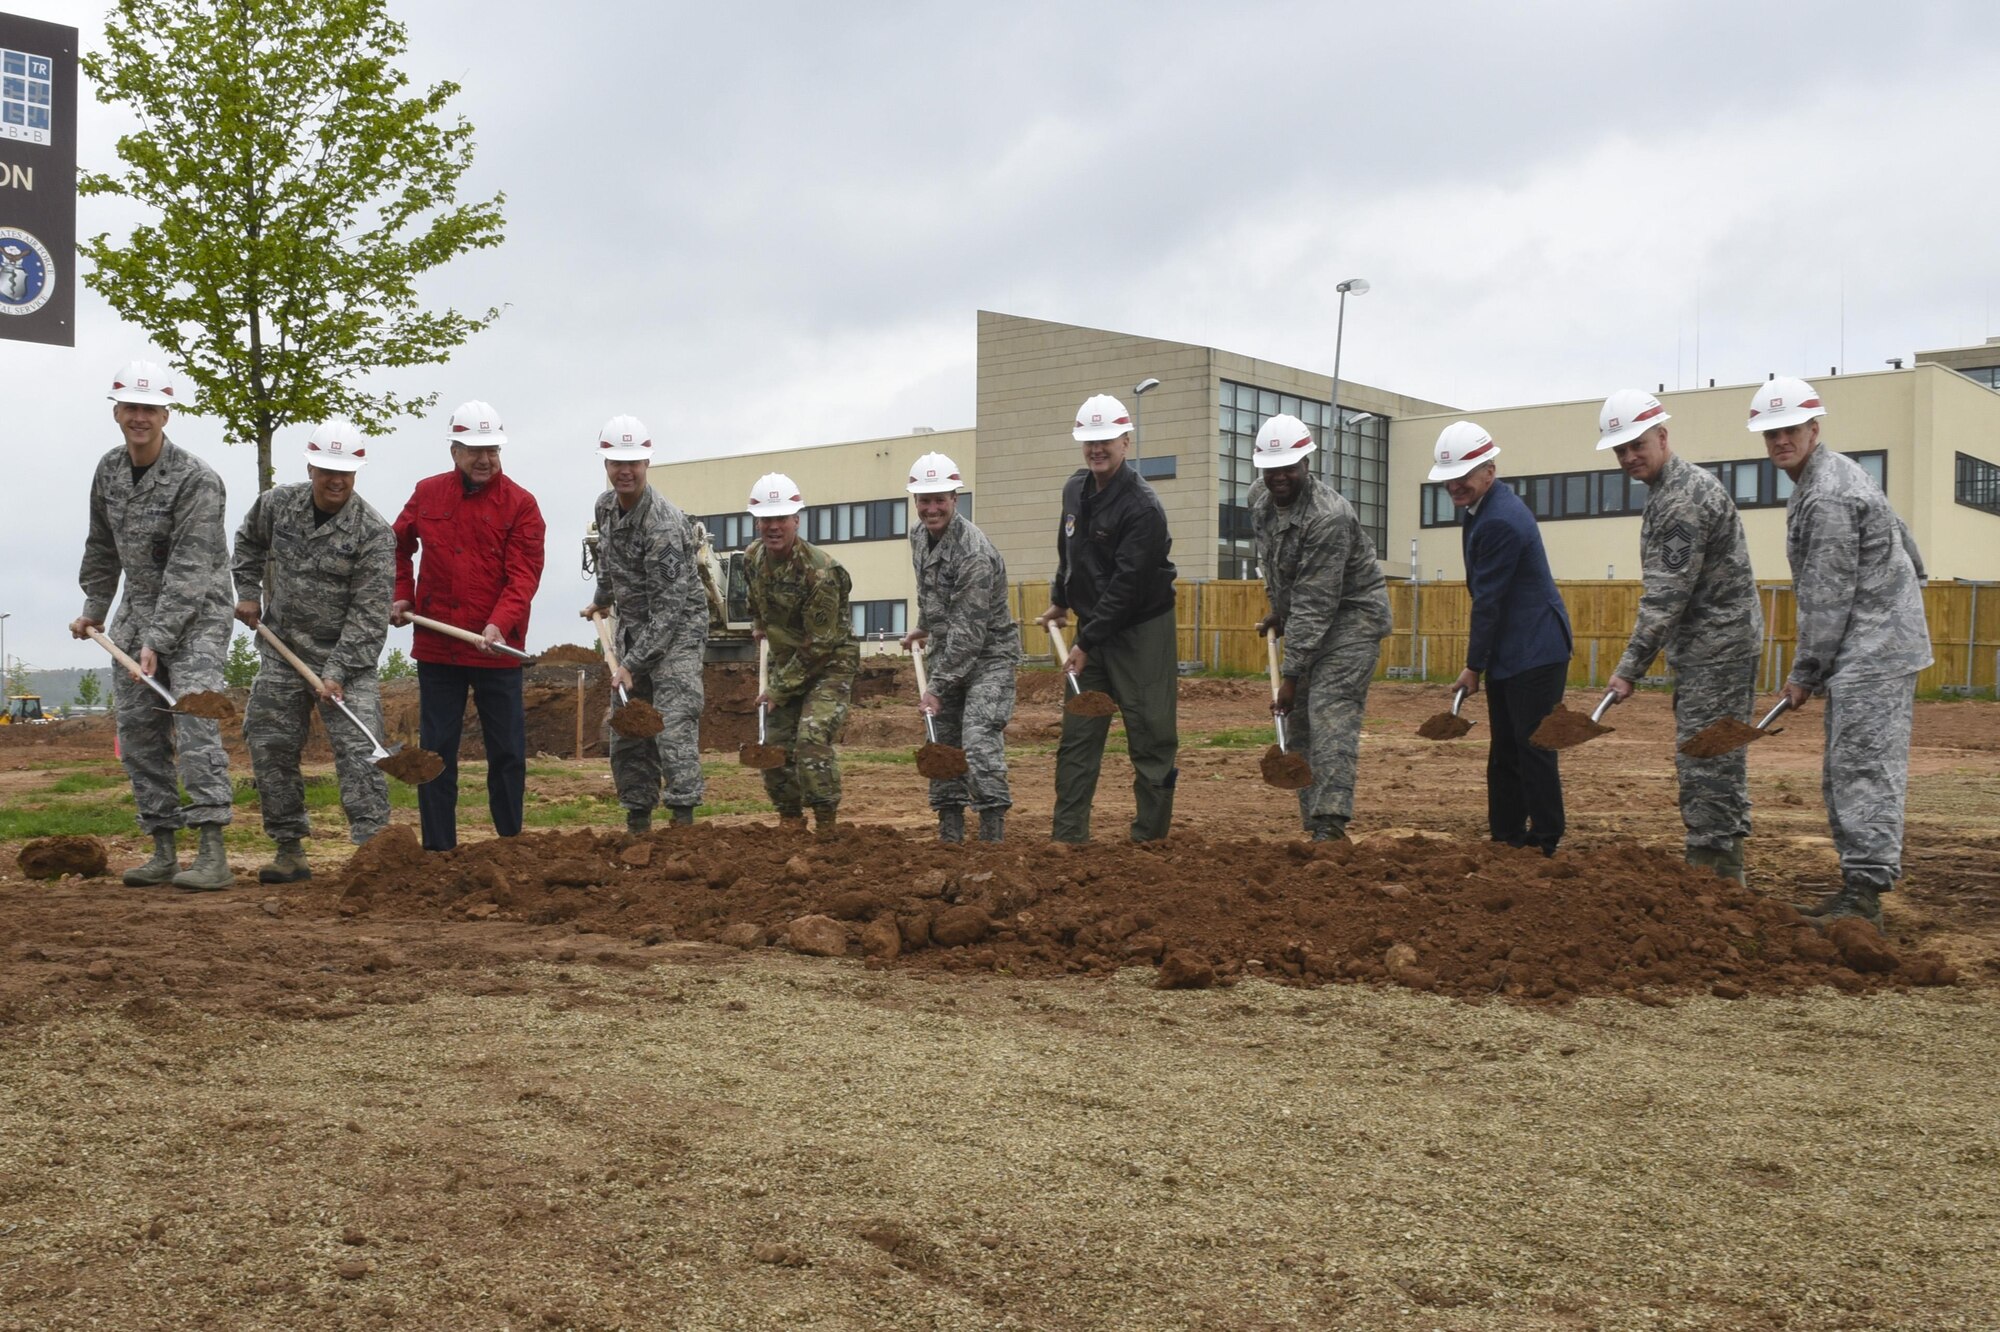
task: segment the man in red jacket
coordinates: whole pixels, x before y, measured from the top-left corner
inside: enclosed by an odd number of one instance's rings
[[[477,647],[421,627],[415,629],[413,651],[419,674],[420,744],[444,758],[441,776],[417,788],[423,847],[441,852],[456,846],[457,756],[468,689],[478,713],[487,757],[489,806],[499,836],[517,836],[523,825],[526,755],[521,662],[492,650],[495,643],[523,650],[531,605],[544,565],[545,525],[534,497],[501,472],[500,449],[507,441],[499,416],[489,404],[475,400],[462,405],[451,416],[451,452],[455,470],[421,480],[396,521],[396,576],[392,620],[407,625],[411,612],[481,634],[486,642]],[[421,546],[421,580],[413,575],[412,558]]]

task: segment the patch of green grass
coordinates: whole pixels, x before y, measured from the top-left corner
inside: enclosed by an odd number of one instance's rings
[[[615,798],[579,796],[557,801],[538,800],[531,791],[524,810],[523,825],[534,827],[557,827],[615,822],[623,823],[624,811]]]
[[[840,761],[855,763],[872,763],[902,765],[913,765],[915,761],[915,750],[860,750],[843,748],[838,751]]]
[[[771,813],[775,808],[768,800],[725,800],[700,805],[696,810],[697,819],[721,815]]]
[[[1226,729],[1211,733],[1204,738],[1196,737],[1194,747],[1222,748],[1226,749],[1263,748],[1275,742],[1275,726],[1248,726]]]
[[[91,801],[31,801],[0,808],[0,840],[22,840],[40,837],[71,835],[119,835],[133,833],[137,828],[131,795]]]
[[[47,789],[54,794],[74,794],[111,789],[125,785],[127,780],[123,775],[114,777],[95,772],[76,771],[61,778]]]
[[[28,768],[35,771],[59,771],[88,768],[97,768],[102,766],[98,760],[45,760],[31,763]]]

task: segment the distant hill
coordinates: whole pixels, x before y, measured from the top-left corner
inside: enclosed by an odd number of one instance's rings
[[[45,711],[75,703],[77,686],[86,672],[82,667],[60,670],[28,670],[8,680],[8,692],[40,694]],[[94,668],[101,694],[99,702],[108,704],[111,685],[110,669]]]

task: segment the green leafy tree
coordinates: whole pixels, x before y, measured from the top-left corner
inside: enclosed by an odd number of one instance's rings
[[[79,676],[75,692],[76,702],[80,707],[93,708],[99,705],[103,698],[102,687],[96,670],[86,670]]]
[[[378,670],[378,679],[383,682],[395,681],[414,677],[417,673],[415,665],[399,648],[390,648]]]
[[[239,634],[231,639],[223,669],[224,683],[231,688],[250,688],[259,671],[260,658],[250,638]]]
[[[83,174],[80,193],[125,197],[155,214],[119,245],[102,233],[79,246],[96,267],[84,279],[121,317],[145,330],[196,390],[188,410],[223,420],[233,441],[256,441],[260,490],[271,488],[273,433],[287,425],[346,415],[374,434],[437,398],[366,392],[354,382],[373,368],[435,364],[499,314],[423,309],[415,296],[419,278],[462,252],[502,243],[504,194],[479,203],[457,203],[457,185],[473,159],[472,126],[442,112],[460,86],[447,81],[407,97],[408,78],[391,63],[407,49],[406,30],[386,14],[386,0],[119,0],[107,21],[105,50],[81,58],[102,102],[129,106],[140,126],[117,142],[123,172]]]

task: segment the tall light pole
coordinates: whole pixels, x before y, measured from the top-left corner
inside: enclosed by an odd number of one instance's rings
[[[1340,382],[1340,364],[1344,325],[1344,308],[1347,295],[1351,292],[1356,295],[1364,294],[1371,289],[1367,279],[1356,277],[1339,282],[1336,289],[1339,295],[1336,336],[1336,349],[1330,398],[1333,437],[1330,448],[1334,467],[1334,487],[1337,492],[1341,487],[1341,424],[1338,400]]]
[[[1160,382],[1157,378],[1149,377],[1139,382],[1134,388],[1134,445],[1133,452],[1135,456],[1143,456],[1143,441],[1141,433],[1141,402],[1145,393],[1159,386]]]
[[[0,613],[0,709],[11,709],[11,691],[7,688],[8,680],[8,672],[4,646],[5,620],[11,617],[11,613]]]

